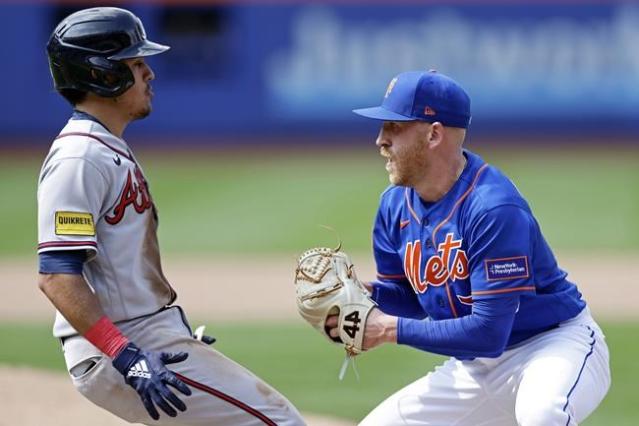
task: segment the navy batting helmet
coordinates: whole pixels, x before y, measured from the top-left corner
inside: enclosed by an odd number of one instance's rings
[[[72,89],[84,92],[91,92],[104,97],[113,97],[121,95],[134,84],[134,78],[128,66],[120,61],[130,58],[155,55],[166,51],[170,47],[147,40],[145,30],[139,18],[127,10],[110,7],[100,7],[81,10],[68,16],[54,30],[47,45],[50,68],[56,90]]]

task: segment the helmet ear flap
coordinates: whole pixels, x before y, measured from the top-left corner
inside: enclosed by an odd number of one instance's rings
[[[134,84],[134,77],[128,66],[122,62],[110,60],[106,58],[97,56],[88,57],[88,62],[90,66],[90,76],[93,81],[91,85],[96,87],[95,91],[99,94],[110,97],[119,96]]]

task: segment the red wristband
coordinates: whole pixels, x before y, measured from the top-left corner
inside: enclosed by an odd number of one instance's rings
[[[127,345],[129,341],[112,322],[106,315],[98,320],[84,335],[85,338],[104,353],[110,357],[113,358]]]

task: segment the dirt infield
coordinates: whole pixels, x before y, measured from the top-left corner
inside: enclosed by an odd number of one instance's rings
[[[55,373],[24,368],[14,368],[0,367],[0,401],[2,401],[3,413],[0,419],[0,426],[122,426],[130,424],[122,420],[86,401],[73,387],[70,381],[66,376]],[[304,417],[310,426],[353,426],[352,422],[304,413]]]
[[[164,262],[166,275],[178,291],[178,303],[184,307],[190,318],[202,321],[299,320],[294,303],[292,279],[295,257],[224,258],[217,257],[183,258],[167,258]],[[21,368],[0,367],[0,400],[3,406],[3,416],[0,420],[0,426],[19,425],[77,426],[89,424],[93,426],[113,426],[127,424],[84,401],[64,375]],[[609,321],[637,319],[639,303],[636,298],[623,296],[633,289],[639,272],[639,253],[614,253],[578,254],[558,253],[558,259],[563,268],[571,272],[570,278],[578,283],[595,316]],[[3,305],[0,314],[0,321],[52,321],[53,309],[37,288],[35,258],[31,261],[17,260],[1,260]],[[364,280],[374,275],[374,266],[369,259],[354,256],[358,274]],[[345,426],[353,423],[307,415],[308,424],[320,426]]]
[[[295,262],[295,255],[266,257],[207,257],[191,258],[177,257],[165,258],[164,263],[165,274],[179,293],[177,303],[183,306],[190,318],[202,321],[245,321],[271,319],[278,320],[299,319],[294,303],[292,278]],[[595,316],[609,320],[633,319],[638,317],[639,300],[633,297],[624,297],[631,289],[635,289],[639,272],[639,252],[580,254],[559,252],[557,256],[560,265],[569,272],[569,279],[577,283]],[[29,321],[40,320],[49,321],[53,319],[53,308],[36,287],[37,274],[34,257],[31,261],[19,260],[1,260],[3,305],[0,311],[0,321]],[[353,256],[359,278],[366,280],[374,276],[375,268],[371,260],[361,256]]]

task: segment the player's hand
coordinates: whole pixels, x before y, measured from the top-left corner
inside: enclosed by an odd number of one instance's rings
[[[126,383],[133,387],[138,393],[149,415],[155,420],[160,419],[156,406],[173,418],[178,414],[173,407],[185,412],[186,406],[166,385],[170,385],[185,395],[191,395],[191,391],[184,382],[178,379],[174,373],[167,369],[165,365],[184,361],[189,355],[184,352],[173,354],[165,352],[154,352],[142,350],[130,342],[113,360],[113,366],[124,376]]]
[[[370,313],[366,323],[366,327],[364,331],[363,348],[365,350],[371,349],[384,343],[396,343],[397,339],[397,317],[384,314],[381,310],[374,308]],[[326,325],[329,330],[330,337],[339,337],[338,322],[338,315],[332,315],[327,318]]]

